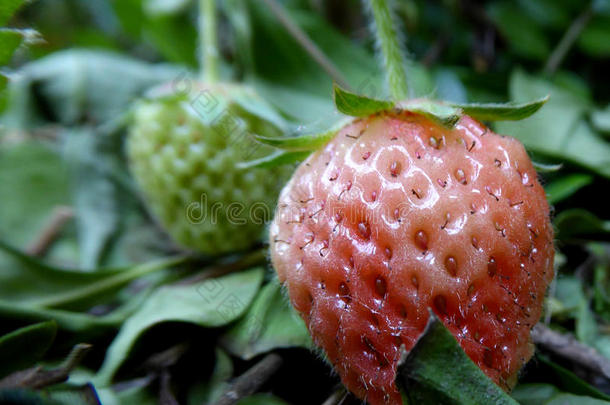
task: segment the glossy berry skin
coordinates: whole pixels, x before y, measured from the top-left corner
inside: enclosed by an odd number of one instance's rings
[[[394,111],[356,120],[339,131],[333,140],[302,163],[283,190],[270,231],[272,261],[281,282],[287,286],[291,302],[304,319],[316,344],[322,348],[349,391],[372,404],[401,404],[400,395],[394,382],[400,346],[411,349],[427,324],[430,307],[453,334],[469,357],[502,388],[509,389],[522,365],[533,355],[529,332],[540,317],[546,289],[553,276],[553,235],[546,196],[523,146],[514,138],[500,136],[466,115],[451,129],[447,129],[418,114]]]
[[[133,122],[129,130],[127,149],[131,171],[153,216],[181,248],[214,255],[247,249],[262,239],[265,225],[271,217],[273,207],[283,179],[281,169],[237,169],[236,164],[270,153],[270,149],[257,143],[251,137],[252,132],[276,137],[281,131],[258,110],[271,115],[269,107],[249,89],[240,86],[218,85],[211,87],[196,85],[188,92],[176,93],[168,86],[155,90],[155,96],[141,101],[133,109]]]

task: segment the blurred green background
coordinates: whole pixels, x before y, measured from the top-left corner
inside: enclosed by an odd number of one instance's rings
[[[242,404],[322,403],[339,385],[319,355],[310,353],[306,329],[288,306],[266,263],[264,250],[221,258],[181,257],[145,210],[128,171],[123,150],[125,112],[149,88],[197,70],[197,5],[192,0],[35,0],[23,6],[7,25],[25,39],[2,72],[11,81],[1,96],[0,135],[0,335],[40,321],[56,321],[0,341],[0,355],[19,353],[13,361],[0,359],[0,378],[41,361],[47,367],[56,366],[77,342],[90,342],[94,347],[69,379],[43,395],[45,400],[67,403],[92,403],[95,391],[104,404],[162,403],[201,404],[217,398],[229,381],[255,363],[257,356],[279,347],[284,358],[283,371],[273,376],[255,396],[242,400]],[[411,0],[397,2],[397,10],[409,56],[409,80],[415,96],[463,102],[527,101],[550,94],[551,99],[538,114],[523,121],[494,124],[498,132],[519,138],[542,170],[540,175],[554,210],[558,277],[551,287],[544,322],[561,333],[573,334],[579,342],[594,348],[602,358],[610,358],[610,124],[610,1],[542,0]],[[332,80],[308,55],[261,0],[223,0],[218,2],[222,79],[249,83],[297,129],[315,130],[338,118],[331,99]],[[378,98],[387,95],[368,18],[359,0],[281,0],[290,20],[308,34],[356,91]],[[523,404],[554,403],[609,404],[609,379],[570,359],[542,350],[548,357],[538,357],[526,369],[513,396]],[[216,301],[206,303],[200,292],[221,282],[223,294],[240,296],[240,308],[228,317],[218,314]],[[62,222],[51,243],[40,243],[52,221]]]

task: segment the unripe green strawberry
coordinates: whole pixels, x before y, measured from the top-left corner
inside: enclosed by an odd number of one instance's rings
[[[291,302],[304,319],[315,342],[323,349],[347,388],[371,405],[402,404],[395,382],[401,344],[411,350],[427,325],[430,307],[458,341],[468,356],[497,384],[508,390],[520,369],[534,352],[529,333],[540,317],[545,291],[553,275],[553,234],[545,194],[526,151],[516,139],[498,135],[468,116],[462,116],[455,127],[448,129],[419,114],[398,110],[390,110],[354,120],[302,163],[280,195],[278,207],[270,231],[271,257],[280,281],[287,286]]]
[[[154,96],[141,101],[135,106],[127,143],[127,150],[131,170],[153,215],[168,232],[177,244],[185,248],[209,254],[216,254],[247,249],[260,240],[265,221],[270,217],[281,179],[280,169],[238,169],[235,164],[267,154],[270,149],[251,141],[251,133],[279,136],[281,120],[266,103],[247,87],[224,84],[208,86],[197,84],[189,86],[188,91],[173,92],[169,85],[156,91]]]

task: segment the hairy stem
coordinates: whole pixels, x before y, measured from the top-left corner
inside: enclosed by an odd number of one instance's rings
[[[215,0],[199,0],[199,35],[200,57],[200,69],[202,72],[202,78],[204,82],[211,84],[218,80],[218,67],[219,53],[217,40],[216,7]]]
[[[399,100],[405,99],[408,95],[408,86],[403,53],[397,37],[397,30],[395,26],[392,11],[389,4],[391,0],[370,0],[371,7],[374,20],[376,37],[383,57],[389,90],[393,98]]]

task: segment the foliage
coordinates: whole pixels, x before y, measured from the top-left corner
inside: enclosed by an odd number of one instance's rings
[[[161,395],[175,395],[179,403],[211,403],[266,351],[279,350],[286,364],[257,394],[243,399],[240,404],[323,403],[338,382],[320,356],[312,354],[309,336],[268,267],[263,250],[207,257],[177,250],[147,212],[134,185],[122,147],[132,103],[159,84],[187,86],[197,61],[197,2],[190,0],[86,0],[0,0],[0,28],[0,50],[0,213],[0,402],[8,398],[18,403],[88,403],[98,397],[103,404],[159,403]],[[496,131],[519,138],[539,165],[553,170],[539,172],[551,203],[557,242],[556,279],[548,294],[544,323],[610,358],[610,217],[604,192],[610,185],[610,83],[607,78],[610,37],[610,3],[606,0],[583,2],[567,0],[397,1],[398,27],[406,33],[400,45],[409,49],[407,67],[409,89],[417,99],[406,102],[390,102],[364,12],[360,0],[282,0],[287,16],[307,34],[345,78],[350,88],[339,89],[262,2],[251,0],[219,1],[222,80],[242,81],[257,90],[290,124],[286,137],[258,139],[286,150],[239,166],[243,169],[299,161],[334,134],[331,127],[347,115],[360,116],[396,106],[427,114],[450,126],[463,111],[491,124]],[[413,404],[424,400],[456,404],[487,403],[491,395],[501,403],[540,404],[608,404],[609,380],[541,347],[510,396],[494,387],[470,362],[441,324],[433,323],[407,359],[402,375]],[[2,379],[24,369],[56,370],[72,346],[85,341],[94,345],[67,382],[47,386],[44,390],[16,388]],[[53,230],[53,220],[66,209],[71,214],[61,228]]]

